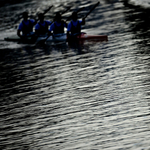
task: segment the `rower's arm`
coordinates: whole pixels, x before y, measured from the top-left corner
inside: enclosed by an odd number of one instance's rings
[[[85,18],[82,18],[82,23],[80,24],[85,25]]]
[[[39,33],[40,35],[39,30],[35,29],[36,36],[37,35],[39,35]]]
[[[67,28],[67,38],[68,38],[71,32],[71,23],[72,22],[68,23]]]
[[[48,32],[48,36],[51,36],[52,35],[52,31],[49,30]]]
[[[21,31],[19,30],[17,30],[17,34],[20,38],[21,37],[21,33],[20,35]]]
[[[62,21],[65,25],[66,27],[66,29],[68,25],[66,21],[62,20]]]
[[[34,20],[33,25],[36,25],[38,20],[36,20],[38,19]]]
[[[70,33],[71,32],[67,31],[67,40],[68,38]]]
[[[69,37],[70,33],[71,32],[67,31],[67,40],[65,41],[69,42]]]

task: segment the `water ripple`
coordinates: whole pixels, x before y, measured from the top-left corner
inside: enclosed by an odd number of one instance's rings
[[[78,50],[73,48],[66,48],[48,46],[44,47],[21,46],[14,49],[1,49],[0,66],[1,73],[0,78],[1,83],[0,88],[1,95],[0,100],[1,104],[0,109],[0,149],[27,149],[31,150],[42,149],[65,150],[80,149],[84,150],[99,149],[113,150],[126,149],[150,149],[150,129],[149,91],[149,51],[148,38],[145,38],[145,43],[142,42],[144,38],[145,31],[140,33],[135,31],[130,28],[134,23],[133,18],[142,12],[133,12],[133,8],[126,8],[121,1],[113,1],[113,3],[106,1],[102,1],[93,14],[87,18],[87,23],[83,30],[92,34],[107,34],[109,39],[108,42],[96,43],[85,42],[82,48],[83,52],[81,55]],[[81,4],[87,6],[92,1],[73,1],[77,8]],[[47,2],[43,0],[41,3],[45,6]],[[34,4],[34,9],[40,4]],[[29,1],[28,6],[32,9]],[[64,0],[64,3],[68,2]]]

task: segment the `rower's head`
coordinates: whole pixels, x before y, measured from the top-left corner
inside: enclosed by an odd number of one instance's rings
[[[62,21],[61,20],[61,15],[58,11],[55,16],[55,20],[58,22]]]
[[[41,22],[44,21],[44,14],[43,13],[39,13],[38,16],[38,17]]]
[[[74,11],[72,14],[72,20],[75,21],[76,21],[78,17],[77,12]]]
[[[22,16],[24,20],[27,20],[28,18],[28,12],[23,12]]]

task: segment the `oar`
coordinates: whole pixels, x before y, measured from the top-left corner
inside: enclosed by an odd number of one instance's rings
[[[43,12],[43,16],[44,15],[54,6],[52,4],[50,7]],[[38,19],[37,19],[36,22],[40,20]]]
[[[48,9],[44,11],[43,15],[45,15],[53,6],[52,4]]]
[[[83,10],[84,9],[86,8],[84,7],[79,8],[76,12],[77,12],[77,13]],[[71,17],[72,16],[69,16],[66,21],[68,21]]]
[[[98,6],[100,2],[97,2],[91,9],[82,19],[86,19],[89,14]],[[79,35],[81,35],[81,33],[76,33],[74,36],[75,38]],[[82,31],[82,33],[83,33],[83,32]]]
[[[70,10],[72,6],[68,6],[70,7],[67,7],[67,9],[61,12],[61,15],[65,13],[69,10]]]
[[[100,2],[97,2],[87,14],[83,17],[84,19],[87,18],[88,15],[98,6]]]

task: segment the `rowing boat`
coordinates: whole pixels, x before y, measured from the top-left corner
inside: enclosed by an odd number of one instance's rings
[[[25,38],[22,39],[16,35],[12,35],[14,36],[11,36],[3,39],[6,41],[9,41],[23,43],[33,43],[41,41],[46,39],[47,37],[46,35],[35,37],[37,36],[33,37],[29,36]],[[76,39],[84,41],[86,40],[87,41],[94,41],[92,40],[100,42],[104,41],[108,41],[108,36],[106,35],[89,35],[85,33],[83,33],[81,34],[76,36]],[[67,35],[65,34],[56,34],[58,35],[50,36],[49,37],[46,41],[46,43],[52,42],[63,41],[63,42],[67,41]]]
[[[31,43],[35,43],[37,39],[37,37],[28,36],[20,38],[18,35],[12,35],[12,36],[4,38],[5,41],[16,42],[20,43],[24,43],[28,44]]]
[[[14,42],[27,44],[36,43],[34,42],[39,41],[45,39],[46,39],[47,35],[35,36],[37,35],[31,36],[31,35],[23,37],[22,38],[17,35],[12,35],[12,36],[4,38],[5,41]]]
[[[12,36],[4,38],[5,41],[18,42],[22,39],[17,35],[12,35]],[[29,39],[30,39],[30,37],[26,37]]]

